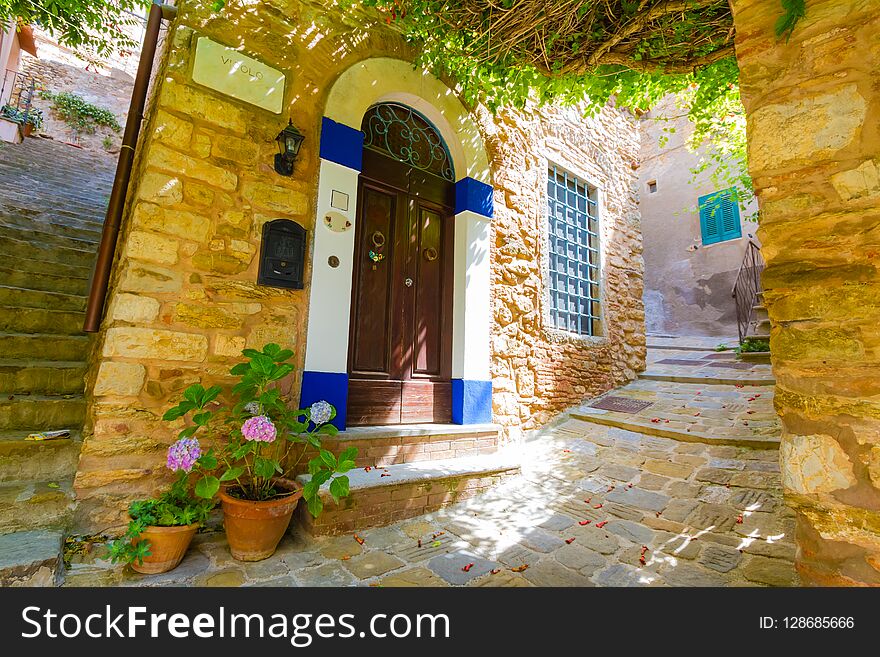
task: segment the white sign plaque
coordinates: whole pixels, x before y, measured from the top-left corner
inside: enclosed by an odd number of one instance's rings
[[[283,107],[285,86],[285,77],[284,73],[222,44],[217,43],[206,37],[199,37],[196,44],[192,76],[193,81],[224,94],[262,108],[277,114],[281,113]]]

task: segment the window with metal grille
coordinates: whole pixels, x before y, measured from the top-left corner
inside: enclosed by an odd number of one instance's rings
[[[593,336],[601,335],[599,238],[598,193],[597,189],[563,170],[551,165],[548,174],[549,293],[550,301],[550,322],[553,327],[581,335]]]
[[[699,197],[698,201],[699,206],[701,233],[703,246],[742,237],[740,214],[736,188],[730,188]]]

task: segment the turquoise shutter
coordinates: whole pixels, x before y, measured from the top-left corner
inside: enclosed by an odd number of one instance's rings
[[[703,245],[707,245],[741,237],[741,226],[739,209],[734,188],[726,190],[712,193],[699,198],[700,225]]]
[[[742,235],[741,228],[739,207],[736,198],[735,190],[731,189],[726,192],[721,202],[721,240],[727,240],[739,238]]]
[[[700,224],[703,245],[718,243],[721,239],[720,212],[718,212],[718,205],[714,201],[712,194],[706,196],[700,197],[699,202]]]

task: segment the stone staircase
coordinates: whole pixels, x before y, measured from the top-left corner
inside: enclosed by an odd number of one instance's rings
[[[753,306],[754,318],[750,323],[745,336],[749,337],[769,340],[771,327],[768,312],[764,304],[763,293],[758,293],[758,304]]]
[[[52,141],[31,138],[18,145],[4,144],[0,150],[0,285],[0,585],[44,585],[54,583],[59,575],[62,542],[73,505],[72,483],[78,461],[85,408],[83,389],[90,339],[82,330],[87,290],[113,177],[114,163],[111,158]],[[24,440],[29,433],[62,429],[70,430],[69,438],[40,441]]]

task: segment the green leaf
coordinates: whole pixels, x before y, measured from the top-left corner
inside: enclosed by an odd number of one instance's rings
[[[212,470],[217,467],[218,461],[216,457],[212,452],[208,452],[200,457],[197,461],[200,467],[206,470]]]
[[[270,377],[273,381],[281,379],[287,376],[295,370],[292,365],[286,364],[282,364],[275,367]]]
[[[183,395],[184,399],[189,401],[195,404],[199,403],[205,391],[201,384],[195,384],[185,389]]]
[[[201,407],[203,407],[215,399],[219,395],[222,390],[221,386],[212,386],[203,393],[201,400]]]
[[[321,449],[319,454],[320,458],[327,467],[332,470],[336,469],[337,461],[334,455],[329,451],[325,449]]]
[[[236,376],[241,376],[247,373],[250,369],[249,363],[240,363],[231,368],[230,373]]]
[[[281,347],[277,344],[273,343],[269,343],[264,346],[262,353],[274,359],[277,354],[281,352]]]
[[[334,500],[338,502],[340,498],[346,497],[350,494],[349,485],[349,479],[345,476],[340,476],[335,478],[334,478],[329,487],[331,495],[333,496]]]
[[[242,351],[242,354],[249,359],[262,355],[262,352],[249,348],[247,348]]]
[[[197,426],[190,426],[185,428],[178,433],[178,439],[189,438],[195,434],[199,427]]]
[[[220,477],[220,481],[223,482],[237,479],[244,473],[245,469],[242,467],[232,467],[224,472]]]
[[[283,362],[291,358],[295,353],[291,350],[282,350],[275,354],[274,358],[276,362]]]
[[[254,460],[253,470],[255,475],[260,478],[269,479],[276,473],[277,467],[276,468],[277,462],[273,460],[258,456]]]
[[[341,473],[345,473],[351,470],[356,467],[356,463],[352,460],[346,460],[344,461],[340,461],[336,469],[337,472]]]
[[[311,481],[313,481],[319,486],[323,485],[332,475],[331,471],[325,469],[321,470],[313,475]]]
[[[206,425],[213,415],[213,413],[209,411],[205,411],[194,415],[192,419],[197,425],[202,426]]]
[[[197,496],[207,499],[213,498],[219,490],[220,482],[218,478],[213,476],[205,476],[198,481],[195,487],[195,492]]]
[[[339,462],[346,461],[354,461],[358,453],[358,449],[355,447],[349,447],[342,451],[338,458]]]
[[[319,489],[319,485],[314,481],[308,481],[304,486],[303,496],[306,500],[310,500],[318,494]]]
[[[323,503],[318,495],[316,495],[307,500],[307,505],[308,509],[312,516],[316,518],[319,516],[323,509]]]
[[[309,474],[314,475],[318,472],[322,470],[325,466],[323,462],[319,457],[315,457],[308,462],[308,470]]]
[[[334,425],[328,423],[323,425],[318,428],[315,432],[316,433],[333,436],[337,435],[339,432],[338,428]]]

